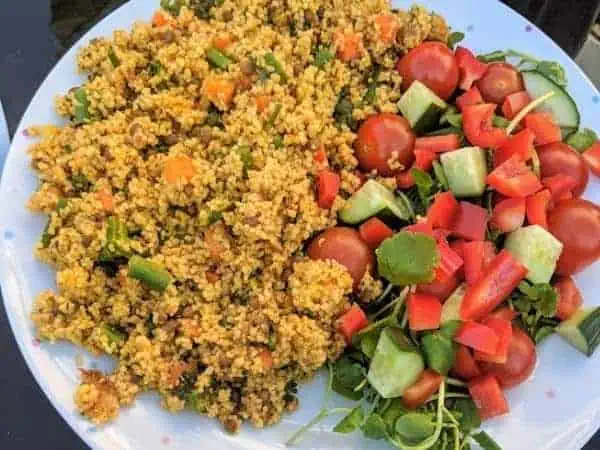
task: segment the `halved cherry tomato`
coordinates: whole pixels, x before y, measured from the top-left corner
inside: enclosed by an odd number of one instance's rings
[[[538,178],[533,172],[517,155],[513,155],[510,159],[504,162],[488,175],[486,180],[489,185],[502,194],[508,197],[515,198],[524,198],[539,191],[543,187]]]
[[[600,207],[591,202],[581,199],[562,200],[549,214],[548,219],[549,230],[564,246],[557,265],[556,273],[567,276],[575,274],[592,264],[600,258]]]
[[[426,149],[419,148],[415,148],[414,152],[415,156],[415,160],[414,167],[427,172],[431,170],[433,166],[433,161],[436,161],[438,159],[438,155],[436,153]]]
[[[492,376],[486,376],[472,381],[468,385],[469,392],[478,411],[480,417],[483,421],[509,413],[509,407],[505,397],[496,378]]]
[[[362,239],[368,244],[370,248],[375,249],[385,240],[393,236],[394,233],[392,229],[379,219],[375,217],[373,217],[359,227],[359,233]]]
[[[415,224],[404,227],[402,230],[406,232],[421,233],[427,235],[431,237],[435,237],[433,230],[430,224],[426,221],[420,221]]]
[[[444,43],[438,42],[425,42],[410,51],[398,61],[396,68],[402,77],[402,86],[403,90],[407,90],[415,80],[422,82],[444,100],[448,100],[457,88],[459,79],[459,69],[453,53]]]
[[[454,150],[459,149],[461,145],[460,138],[457,134],[452,133],[450,134],[437,136],[423,137],[417,138],[415,142],[415,149],[422,149],[431,151],[437,153],[441,153]]]
[[[574,197],[580,197],[586,188],[589,180],[589,174],[584,160],[578,152],[567,144],[558,142],[537,148],[537,151],[540,162],[542,179],[560,174],[572,177],[577,183],[573,191]]]
[[[484,103],[483,99],[479,90],[476,86],[474,86],[456,99],[456,104],[459,111],[463,111],[463,109],[467,106],[473,105],[480,104]]]
[[[414,385],[405,390],[402,396],[402,403],[409,409],[415,409],[424,404],[434,394],[438,391],[443,379],[443,377],[434,371],[429,369],[426,369]]]
[[[524,90],[524,86],[522,77],[519,71],[513,66],[507,63],[494,63],[489,65],[486,74],[476,83],[484,99],[488,102],[498,105],[502,105],[507,96]]]
[[[547,177],[542,179],[542,184],[552,193],[552,198],[556,200],[561,198],[565,193],[571,193],[573,189],[575,189],[577,185],[577,181],[572,177],[568,175],[562,174],[558,174],[553,176]]]
[[[496,104],[479,104],[465,107],[463,111],[463,127],[466,137],[471,144],[477,146],[484,148],[491,148],[496,149],[503,145],[508,139],[507,134],[505,129],[498,128],[494,127],[492,123],[494,112],[496,108]]]
[[[441,317],[442,306],[439,300],[435,297],[429,295],[413,293],[408,299],[407,304],[409,328],[413,331],[433,330],[439,328]]]
[[[474,355],[475,359],[478,360],[503,364],[507,362],[509,345],[510,345],[512,337],[512,328],[511,321],[496,317],[490,317],[481,322],[486,326],[494,330],[498,337],[498,344],[495,353],[492,355],[476,351]]]
[[[504,233],[508,233],[514,231],[524,225],[526,213],[526,200],[523,198],[508,198],[500,202],[494,207],[492,217],[490,222],[493,227]]]
[[[459,205],[452,192],[448,191],[436,195],[432,204],[427,213],[427,221],[431,226],[433,228],[451,229],[455,216],[458,211]]]
[[[463,265],[463,260],[460,255],[453,251],[447,242],[445,238],[438,240],[437,246],[439,257],[439,263],[435,271],[436,276],[435,281],[442,281],[450,277],[454,276]]]
[[[351,308],[340,317],[338,324],[338,329],[345,339],[347,343],[351,342],[354,335],[370,324],[365,313],[358,305],[354,304]]]
[[[572,317],[575,312],[580,308],[583,303],[582,295],[571,277],[559,277],[554,283],[553,285],[556,290],[558,295],[557,310],[556,316],[561,320],[567,320]]]
[[[455,335],[454,340],[459,343],[475,350],[492,355],[495,353],[499,342],[499,338],[495,331],[490,327],[474,322],[464,322]]]
[[[471,242],[465,242],[462,247],[464,264],[464,273],[467,284],[472,285],[477,281],[483,272],[484,254],[484,241],[473,241]]]
[[[511,293],[526,276],[529,271],[520,263],[506,250],[502,250],[493,260],[476,283],[468,288],[462,301],[460,315],[462,320],[478,320],[490,313],[508,297]]]
[[[584,160],[593,174],[600,177],[600,141],[597,142],[584,152],[582,156]]]
[[[507,321],[512,322],[518,315],[518,313],[507,306],[502,306],[495,310],[490,314],[490,317],[493,317],[506,320]]]
[[[530,225],[538,225],[548,230],[547,215],[551,203],[552,195],[549,190],[545,189],[527,198],[526,202],[527,220]]]
[[[498,167],[503,163],[511,158],[512,156],[517,155],[519,159],[525,162],[529,160],[534,149],[534,145],[535,135],[528,129],[524,129],[513,136],[494,152],[494,167]]]
[[[537,358],[535,345],[531,338],[520,327],[514,326],[510,345],[509,346],[507,362],[503,364],[490,363],[481,361],[479,364],[484,373],[497,379],[500,385],[504,388],[510,388],[519,385],[528,379],[532,373],[535,367]]]
[[[487,226],[488,215],[486,209],[465,201],[461,201],[457,212],[455,215],[451,230],[453,235],[459,238],[471,241],[480,241],[484,240]]]
[[[475,57],[471,51],[463,47],[458,47],[456,50],[455,55],[460,72],[460,82],[459,86],[462,90],[467,91],[472,87],[474,83],[482,78],[487,71],[488,65],[482,62]]]
[[[443,302],[455,291],[458,286],[459,282],[457,276],[451,276],[441,280],[436,280],[430,283],[417,285],[417,292],[419,293],[433,296],[437,298],[442,302]]]
[[[336,173],[328,170],[325,170],[319,173],[318,184],[318,206],[325,209],[331,208],[340,190],[341,180],[340,176]]]
[[[457,350],[453,367],[451,371],[452,375],[464,380],[470,380],[474,378],[480,377],[482,373],[469,348],[459,344]]]
[[[415,136],[407,120],[397,115],[389,113],[381,113],[370,117],[359,128],[355,146],[356,155],[361,169],[367,172],[375,170],[382,176],[392,176],[398,171],[390,167],[389,162],[393,159],[405,169],[410,168],[415,158],[414,151]]]
[[[502,106],[502,110],[504,117],[510,120],[514,119],[518,114],[521,110],[531,103],[532,99],[526,91],[520,91],[509,95],[506,97]]]
[[[560,127],[555,123],[551,115],[547,113],[530,113],[525,117],[524,122],[525,127],[531,130],[536,135],[535,142],[536,145],[545,145],[560,142],[562,139],[562,135]]]

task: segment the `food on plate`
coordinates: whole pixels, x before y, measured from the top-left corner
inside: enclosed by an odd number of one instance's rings
[[[288,439],[291,446],[322,418],[341,414],[335,433],[359,431],[367,438],[384,440],[396,448],[466,448],[473,442],[497,448],[491,436],[478,429],[482,421],[510,413],[505,391],[528,380],[536,367],[538,344],[555,332],[588,357],[599,345],[600,309],[587,306],[572,276],[600,259],[600,208],[580,198],[597,166],[599,143],[593,130],[583,129],[561,65],[509,50],[478,56],[458,43],[465,35],[450,30],[442,17],[415,5],[407,11],[392,10],[385,0],[343,4],[327,0],[306,3],[289,0],[284,8],[272,1],[185,2],[164,0],[152,21],[95,41],[81,50],[77,62],[89,79],[57,99],[57,111],[71,123],[30,129],[40,140],[30,148],[32,164],[42,183],[28,207],[51,216],[36,249],[37,256],[57,270],[57,289],[39,294],[31,316],[42,340],[67,340],[118,361],[112,374],[83,368],[75,402],[80,412],[98,425],[111,421],[143,391],[157,391],[169,411],[188,409],[219,419],[231,433],[247,420],[259,428],[274,424],[299,405],[298,384],[328,365],[328,385],[323,408],[311,422]],[[329,408],[332,391],[358,402],[353,408]]]

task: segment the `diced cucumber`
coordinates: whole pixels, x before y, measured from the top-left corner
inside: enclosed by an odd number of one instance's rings
[[[399,101],[398,106],[401,113],[409,122],[414,131],[419,134],[432,130],[438,127],[440,118],[442,114],[448,107],[447,103],[421,82],[416,79],[402,96]]]
[[[357,224],[369,218],[379,214],[390,214],[402,220],[407,221],[411,220],[412,214],[402,199],[396,197],[391,190],[379,183],[373,180],[369,180],[347,201],[339,213],[339,217],[344,223],[351,224]]]
[[[467,288],[466,284],[460,285],[444,303],[442,308],[441,321],[442,326],[447,323],[460,320],[460,310],[464,296],[466,292]]]
[[[484,192],[486,188],[487,166],[486,154],[484,150],[478,147],[468,147],[454,151],[441,154],[441,160],[450,189],[456,197],[474,197],[481,196]]]
[[[372,387],[385,399],[400,397],[406,389],[415,383],[421,375],[425,367],[423,358],[415,346],[399,327],[387,327],[381,334],[370,367],[367,378]]]
[[[536,71],[524,71],[522,74],[526,89],[530,96],[534,100],[550,92],[554,92],[554,96],[549,99],[536,109],[538,111],[551,113],[558,125],[562,128],[578,129],[580,122],[580,115],[576,104],[569,94],[563,88]]]
[[[569,320],[563,322],[556,328],[556,332],[574,347],[589,357],[592,355],[600,343],[600,307],[592,307],[594,308],[581,309],[574,314]]]
[[[533,225],[527,227],[521,228],[509,234],[506,239],[505,244],[505,248],[522,264],[528,269],[527,279],[535,284],[540,284],[549,282],[555,270],[557,262],[561,254],[564,245],[558,240],[554,236],[539,225]]]

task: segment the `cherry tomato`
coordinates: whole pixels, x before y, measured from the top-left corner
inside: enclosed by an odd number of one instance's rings
[[[477,86],[486,102],[494,103],[498,105],[502,105],[507,96],[524,90],[524,86],[521,74],[512,65],[505,63],[494,63],[489,66],[485,75],[477,82]]]
[[[311,259],[318,260],[333,260],[347,268],[354,281],[354,288],[356,289],[369,268],[374,268],[374,255],[372,250],[368,246],[360,237],[359,233],[354,229],[346,227],[336,227],[327,230],[316,237],[312,242],[308,249],[308,255]]]
[[[520,327],[514,326],[511,341],[509,345],[507,362],[503,364],[492,363],[480,361],[479,365],[484,373],[495,376],[503,388],[510,388],[519,385],[528,379],[534,370],[537,358],[535,344],[527,334]]]
[[[572,177],[577,183],[572,192],[577,197],[581,196],[587,186],[589,178],[589,174],[585,162],[579,153],[567,144],[558,142],[537,148],[537,151],[541,166],[541,174],[542,178],[550,177],[555,175],[562,174]]]
[[[563,243],[564,247],[558,263],[556,272],[561,275],[569,276],[579,272],[595,262],[600,256],[600,207],[588,201],[581,199],[562,200],[548,215],[548,223],[549,231],[559,240]]]
[[[561,320],[567,320],[573,316],[583,303],[582,295],[571,277],[559,277],[553,285],[558,294],[557,311],[556,316]]]
[[[368,172],[375,170],[381,175],[390,176],[397,172],[410,168],[415,158],[414,148],[416,139],[408,121],[403,117],[389,113],[380,113],[367,119],[360,127],[355,145],[356,154],[361,169]],[[397,169],[389,166],[390,159],[404,167]]]
[[[449,99],[455,91],[458,85],[460,73],[456,60],[451,50],[444,44],[440,42],[425,42],[410,51],[398,61],[396,68],[403,78],[402,86],[404,90],[408,89],[412,83],[416,80],[420,81],[428,87],[444,100]]]
[[[443,377],[432,370],[426,369],[421,375],[418,381],[413,385],[406,389],[402,396],[402,403],[409,409],[416,409],[427,401],[431,396],[437,392],[443,380]]]

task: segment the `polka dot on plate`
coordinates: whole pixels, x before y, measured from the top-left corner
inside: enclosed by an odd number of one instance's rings
[[[4,233],[4,239],[7,240],[13,240],[15,236],[13,231],[9,230],[5,230]]]
[[[598,96],[594,96],[592,97],[592,101],[595,105],[596,104],[600,103],[600,97]]]
[[[474,25],[468,25],[466,29],[466,31],[471,32],[474,30]]]
[[[87,431],[91,433],[95,432],[97,431],[97,427],[93,426],[87,429]]]
[[[554,399],[556,396],[556,392],[552,389],[549,390],[545,392],[546,396],[549,399]]]
[[[35,338],[32,341],[32,345],[35,347],[39,347],[41,343],[41,341],[39,339]]]
[[[161,438],[161,443],[164,445],[169,445],[171,441],[171,438],[167,436],[165,436]]]

